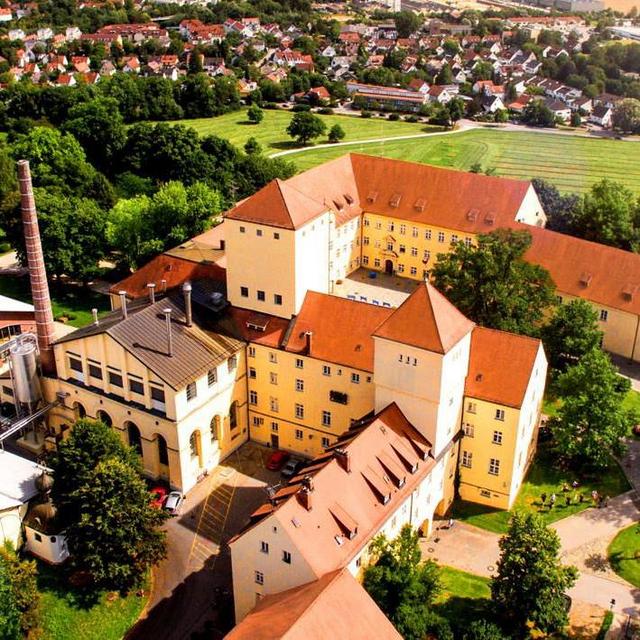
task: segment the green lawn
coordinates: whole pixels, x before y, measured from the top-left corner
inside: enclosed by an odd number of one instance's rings
[[[91,309],[96,307],[101,315],[110,310],[110,304],[107,296],[80,287],[65,285],[61,288],[50,284],[50,291],[54,316],[55,319],[67,318],[70,325],[78,327],[88,324],[92,321]],[[26,302],[32,303],[30,286],[28,277],[0,276],[0,294]]]
[[[576,477],[570,472],[559,469],[551,453],[541,449],[524,482],[513,509],[533,511],[541,515],[548,524],[579,512],[592,505],[591,491],[595,489],[603,496],[613,497],[628,490],[629,485],[620,467],[613,461],[608,469],[594,477],[577,478],[580,483],[578,490],[563,493],[562,488],[564,483],[571,484]],[[497,533],[506,533],[511,512],[492,509],[476,504],[459,501],[454,504],[454,517],[465,521],[475,526]],[[542,507],[541,500],[541,493],[547,493],[547,504],[552,493],[556,494],[557,500],[554,508]],[[568,495],[572,502],[567,506],[564,501]],[[579,503],[579,494],[584,495],[584,501]]]
[[[178,124],[193,128],[202,136],[215,135],[226,139],[236,146],[242,147],[250,137],[255,137],[267,154],[295,147],[295,144],[285,131],[294,113],[278,110],[264,110],[264,120],[259,124],[251,124],[246,117],[246,109],[216,117],[175,121],[170,124]],[[346,134],[345,141],[395,137],[436,131],[440,128],[418,123],[409,123],[401,121],[391,121],[381,118],[365,118],[346,116],[333,115],[329,116],[319,116],[325,123],[328,131],[335,123],[340,124]],[[326,143],[328,139],[324,136],[317,139],[316,143]],[[342,153],[337,153],[334,157]]]
[[[441,570],[441,579],[444,588],[437,601],[435,608],[437,612],[448,620],[453,629],[463,629],[471,622],[482,617],[490,619],[491,615],[489,610],[490,602],[490,588],[488,579],[445,566]]]
[[[634,142],[526,132],[512,132],[483,129],[419,139],[368,144],[356,144],[333,148],[325,148],[299,152],[284,157],[294,162],[299,169],[304,170],[348,152],[357,152],[466,170],[477,162],[484,168],[495,167],[497,175],[515,178],[544,177],[566,192],[583,192],[595,182],[606,177],[624,184],[636,193],[640,193],[640,143]]]
[[[627,409],[634,409],[640,417],[640,393],[634,390],[630,390],[627,395],[623,403],[623,407]]]
[[[134,593],[125,598],[116,596],[112,599],[105,593],[98,594],[95,600],[88,600],[86,590],[80,588],[76,589],[69,586],[63,578],[64,569],[59,567],[51,567],[43,563],[38,563],[38,586],[42,596],[43,640],[67,640],[74,638],[85,640],[120,640],[128,629],[134,624],[146,604],[147,598],[138,596]]]
[[[612,567],[616,573],[636,587],[640,587],[640,531],[639,524],[637,523],[619,532],[609,546],[608,550],[609,560]]]

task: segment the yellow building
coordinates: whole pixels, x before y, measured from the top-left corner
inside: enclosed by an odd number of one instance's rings
[[[55,435],[62,435],[80,417],[99,419],[117,430],[125,443],[135,448],[141,455],[145,473],[152,478],[164,479],[173,487],[187,492],[202,474],[213,468],[228,454],[248,439],[245,351],[245,343],[202,317],[215,312],[215,308],[197,304],[205,295],[194,287],[194,304],[178,291],[152,304],[142,300],[115,311],[97,321],[62,338],[54,346],[57,370],[57,379],[46,378],[46,395],[50,398],[62,397],[65,402],[50,413],[47,423]]]
[[[547,363],[540,340],[484,328],[476,328],[472,333],[469,369],[465,387],[464,410],[462,418],[463,436],[460,445],[459,468],[459,495],[466,500],[505,509],[512,507],[535,452],[547,371]]]

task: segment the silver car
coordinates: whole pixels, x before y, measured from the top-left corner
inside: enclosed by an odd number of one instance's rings
[[[171,491],[166,500],[164,507],[171,515],[175,515],[179,514],[184,498],[180,492],[176,491]]]

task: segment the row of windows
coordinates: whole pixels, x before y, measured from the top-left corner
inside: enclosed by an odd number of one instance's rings
[[[395,241],[393,240],[386,240],[385,246],[388,251],[395,251]],[[419,253],[419,248],[415,246],[411,246],[409,249],[412,257],[418,257]],[[439,243],[445,243],[446,237],[445,232],[438,232],[437,239]],[[407,254],[407,246],[401,243],[398,247],[398,253],[403,254]],[[363,236],[363,246],[371,246],[371,241],[369,236]],[[452,233],[450,241],[451,244],[457,243],[460,239],[458,235]],[[423,252],[423,260],[429,260],[431,253],[429,250],[425,249]],[[382,240],[374,240],[374,247],[380,249],[382,246]],[[466,246],[471,246],[472,242],[471,238],[467,237],[463,239]]]
[[[264,418],[257,416],[253,416],[252,421],[253,426],[259,427],[264,424]],[[295,439],[301,442],[304,438],[304,432],[301,428],[296,428],[294,434],[295,432]],[[279,434],[279,423],[275,421],[271,421],[271,432],[275,434]],[[321,439],[321,443],[323,448],[328,448],[331,443],[330,438],[323,436]]]
[[[266,295],[265,291],[261,290],[256,290],[256,298],[258,301],[265,302],[266,300]],[[283,305],[283,299],[281,294],[273,294],[273,304],[278,305]],[[240,286],[240,293],[241,297],[248,298],[249,296],[249,288],[245,286]]]
[[[495,409],[494,419],[500,421],[505,421],[505,411],[502,409]],[[473,414],[477,414],[477,402],[467,402],[467,412]]]
[[[186,385],[186,397],[187,401],[193,401],[197,396],[197,384],[195,380]],[[207,373],[207,386],[210,388],[216,384],[218,380],[217,368],[211,368]],[[233,372],[237,367],[237,356],[231,356],[227,361],[227,369],[229,373]]]
[[[465,423],[463,426],[463,432],[466,437],[473,438],[475,437],[475,426],[469,423]],[[492,436],[492,443],[500,445],[503,443],[503,431],[494,430]]]
[[[382,268],[382,260],[379,258],[374,258],[373,263],[374,268]],[[363,256],[362,261],[363,266],[370,266],[370,260],[368,256]],[[409,273],[413,276],[418,276],[418,271],[417,267],[410,267]],[[399,264],[397,270],[400,274],[405,272],[405,264]],[[429,274],[429,270],[422,270],[422,278],[426,279]]]
[[[287,564],[291,564],[291,553],[283,549],[281,558],[283,562]],[[265,541],[261,541],[260,546],[260,551],[263,553],[268,555],[270,551],[269,543]],[[261,573],[262,577],[262,582],[259,582],[259,584],[263,584],[264,579],[264,575],[260,572],[256,570],[256,575]],[[255,582],[258,582],[257,578]]]
[[[263,230],[257,227],[256,232],[256,236],[261,237],[263,236]],[[280,239],[280,233],[278,232],[273,232],[273,239],[278,240]],[[240,226],[239,230],[242,234],[246,233],[246,227],[244,226]]]
[[[392,232],[396,231],[396,226],[400,235],[407,235],[409,230],[406,224],[401,224],[397,225],[394,221],[388,221],[386,224],[387,231]],[[418,227],[412,226],[410,230],[412,237],[416,238],[420,237],[420,232]],[[427,241],[432,239],[432,230],[427,228],[424,232],[424,237]],[[438,242],[445,242],[446,237],[444,232],[440,231],[438,234]],[[374,225],[375,229],[380,230],[382,229],[382,221],[376,221]],[[460,239],[457,234],[451,234],[451,242],[456,242]],[[371,226],[370,220],[365,217],[364,220],[364,226],[367,227]],[[467,245],[470,245],[473,239],[469,237],[465,237],[464,240]]]
[[[488,468],[488,474],[498,476],[500,471],[500,459],[490,458]],[[463,467],[471,469],[473,465],[473,453],[468,451],[462,451],[462,457],[461,464]]]

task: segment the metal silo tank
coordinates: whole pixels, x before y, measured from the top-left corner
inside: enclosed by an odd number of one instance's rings
[[[37,352],[35,343],[31,341],[25,341],[21,340],[11,348],[10,353],[12,372],[14,387],[14,397],[17,402],[30,405],[38,403],[42,399],[42,395],[39,378],[37,363]]]

